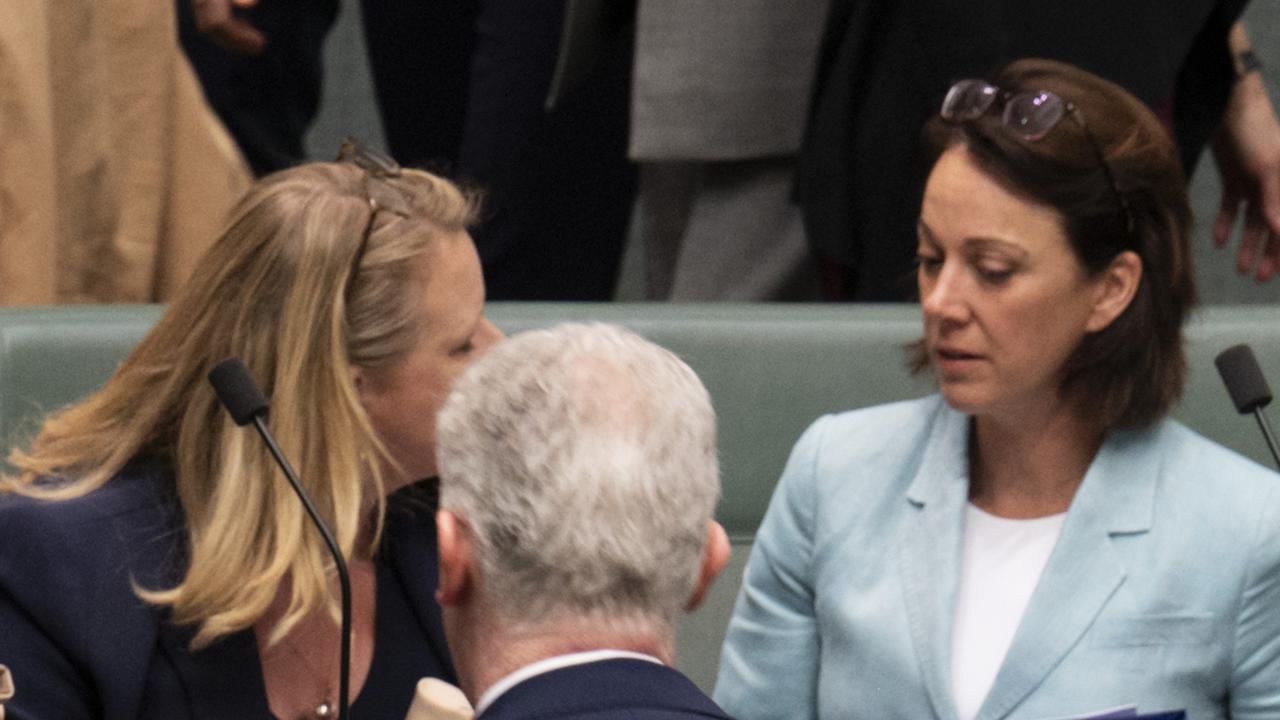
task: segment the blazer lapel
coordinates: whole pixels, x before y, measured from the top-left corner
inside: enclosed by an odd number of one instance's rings
[[[978,720],[995,720],[1005,717],[1044,680],[1054,667],[1070,652],[1123,581],[1127,573],[1112,544],[1112,535],[1143,533],[1151,527],[1155,489],[1160,470],[1153,443],[1140,441],[1144,433],[1115,432],[1108,438],[1091,465],[1070,508],[1060,536],[1047,563],[993,685],[977,716]]]
[[[905,498],[912,508],[898,531],[897,545],[908,626],[925,686],[937,719],[952,720],[956,717],[950,685],[950,643],[954,601],[961,558],[963,521],[968,489],[967,451],[970,420],[940,404],[920,466]]]
[[[187,650],[195,628],[174,626],[166,620],[162,623],[159,634],[159,648],[182,684],[192,718],[270,717],[261,665],[258,656],[256,639],[252,630],[244,630],[225,637],[196,653]]]

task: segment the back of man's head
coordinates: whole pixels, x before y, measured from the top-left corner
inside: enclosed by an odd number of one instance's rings
[[[437,428],[442,511],[456,515],[466,527],[486,601],[502,622],[524,625],[576,618],[668,628],[703,580],[708,531],[719,492],[714,415],[708,394],[692,370],[673,354],[618,327],[567,323],[548,330],[526,332],[501,343],[463,373],[441,411]]]

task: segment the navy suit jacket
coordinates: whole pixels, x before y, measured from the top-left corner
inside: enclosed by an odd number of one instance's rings
[[[146,604],[135,595],[131,582],[150,588],[169,587],[182,576],[186,535],[170,472],[162,463],[138,461],[96,491],[75,500],[49,502],[14,496],[0,497],[0,661],[13,671],[16,693],[5,709],[11,720],[48,720],[166,718],[270,718],[254,635],[250,629],[236,633],[194,654],[187,647],[194,630],[167,622],[166,611]],[[378,627],[370,678],[352,705],[369,717],[404,717],[419,676],[454,678],[434,597],[437,576],[434,518],[426,488],[418,487],[390,498],[382,551],[378,558]]]
[[[731,719],[687,678],[674,669],[648,661],[626,658],[605,660],[568,667],[537,675],[515,686],[501,695],[476,720],[586,720],[590,719],[661,720],[678,720],[692,718]]]

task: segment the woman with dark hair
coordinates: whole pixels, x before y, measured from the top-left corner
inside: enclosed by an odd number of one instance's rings
[[[738,718],[1056,718],[1134,706],[1143,713],[1178,709],[1195,718],[1272,718],[1280,716],[1280,478],[1165,417],[1183,384],[1182,326],[1195,297],[1188,251],[1190,213],[1176,149],[1153,113],[1118,86],[1070,66],[1042,59],[1011,63],[991,81],[967,80],[954,85],[927,131],[937,151],[918,222],[917,270],[925,334],[914,350],[917,369],[932,368],[941,392],[932,397],[821,418],[796,445],[755,543],[722,657],[716,700]]]

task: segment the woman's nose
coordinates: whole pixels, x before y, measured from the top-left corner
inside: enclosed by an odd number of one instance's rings
[[[962,321],[967,317],[964,276],[957,268],[945,263],[932,277],[922,277],[920,282],[921,304],[925,317],[939,320]]]

